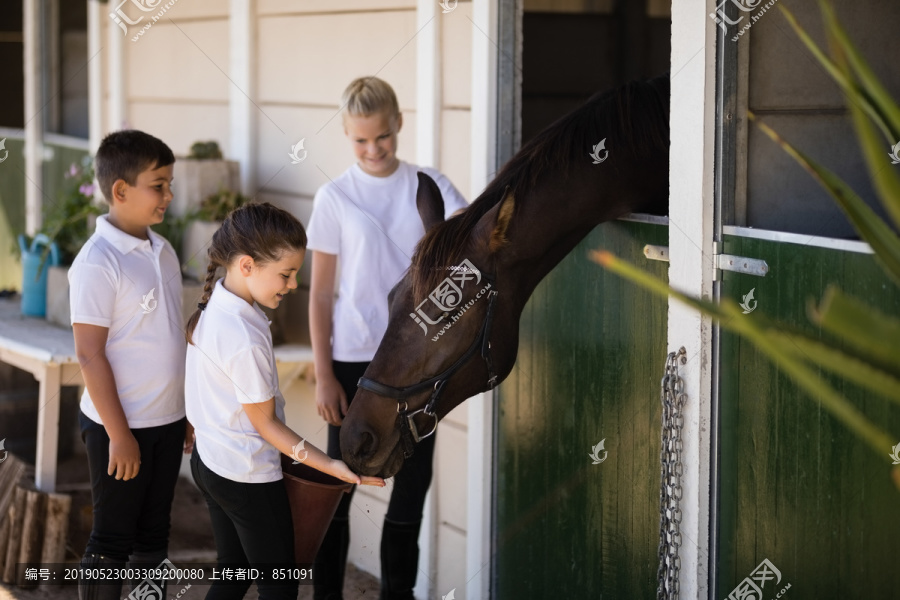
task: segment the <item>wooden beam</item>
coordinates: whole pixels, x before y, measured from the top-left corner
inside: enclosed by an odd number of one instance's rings
[[[237,161],[240,166],[241,192],[252,197],[258,193],[256,176],[258,127],[257,110],[253,100],[256,96],[257,45],[256,36],[256,0],[231,0],[229,21],[230,49],[229,56],[231,85],[229,87],[229,142],[227,152],[228,158]]]
[[[441,107],[441,58],[440,54],[441,26],[440,15],[437,10],[438,3],[433,0],[418,0],[416,13],[417,19],[416,29],[418,33],[416,37],[416,161],[418,165],[439,168],[440,154],[439,150]]]
[[[42,45],[41,26],[42,16],[41,5],[38,0],[24,0],[23,4],[24,102],[25,138],[24,142],[25,164],[25,201],[26,233],[32,237],[42,226],[42,166],[43,162],[42,89]]]
[[[482,600],[490,597],[490,575],[491,569],[493,445],[494,441],[493,392],[487,392],[467,400],[467,455],[466,474],[467,478],[466,555],[466,578],[465,597],[470,600]],[[497,167],[498,143],[498,93],[497,46],[500,27],[497,2],[492,0],[474,0],[472,5],[471,42],[471,142],[470,182],[469,199],[476,199],[490,181]]]
[[[715,23],[708,15],[707,3],[703,0],[684,0],[672,4],[671,68],[669,248],[670,254],[669,285],[696,297],[712,298],[713,274],[715,119]],[[684,407],[684,417],[682,461],[684,465],[681,532],[684,541],[680,548],[680,598],[697,600],[709,597],[708,573],[716,566],[709,564],[711,431],[710,425],[712,382],[712,326],[711,319],[671,299],[668,308],[668,351],[676,351],[682,346],[687,350],[686,363],[678,365],[688,400]]]
[[[95,155],[101,141],[104,131],[102,119],[103,87],[102,77],[103,71],[103,65],[101,51],[103,46],[102,41],[103,4],[98,0],[88,0],[87,5],[88,40],[88,105],[89,127],[89,145],[91,156]]]
[[[126,73],[125,64],[125,42],[126,38],[120,28],[107,21],[107,45],[106,49],[107,65],[106,81],[107,85],[107,132],[112,132],[120,130],[125,126],[127,117],[125,91],[126,87],[125,82]]]
[[[38,429],[35,466],[35,483],[37,488],[42,491],[49,492],[55,491],[56,479],[60,399],[60,365],[48,365],[40,385],[38,412]]]

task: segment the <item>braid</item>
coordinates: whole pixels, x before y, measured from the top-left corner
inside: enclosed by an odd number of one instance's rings
[[[185,332],[186,336],[186,340],[189,344],[193,344],[192,337],[193,332],[199,320],[201,313],[205,308],[211,296],[214,286],[216,273],[218,267],[217,262],[211,259],[208,264],[207,268],[207,272],[203,289],[203,294],[197,308],[191,316],[188,321]]]
[[[218,265],[211,259],[208,264],[206,277],[203,289],[203,294],[200,303],[205,306],[208,302],[214,288],[215,277]]]
[[[300,250],[306,247],[307,239],[302,224],[289,213],[268,203],[248,203],[232,211],[213,235],[208,251],[209,261],[201,300],[186,324],[185,337],[188,344],[193,344],[192,336],[201,315],[213,293],[218,266],[228,269],[237,256],[247,255],[260,264],[278,260],[285,249]]]

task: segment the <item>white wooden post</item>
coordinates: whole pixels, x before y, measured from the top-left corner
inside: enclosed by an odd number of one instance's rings
[[[38,421],[35,466],[35,484],[38,489],[44,492],[54,492],[56,488],[57,461],[61,384],[61,368],[59,364],[51,363],[44,369],[39,386],[38,409]]]
[[[38,0],[25,0],[23,4],[23,25],[24,109],[25,130],[24,143],[26,183],[25,192],[26,233],[33,236],[42,226],[42,165],[43,161],[42,70],[41,5]]]
[[[417,23],[416,28],[419,33],[416,38],[417,83],[416,106],[416,150],[417,164],[422,166],[439,167],[439,146],[441,107],[441,72],[440,55],[441,25],[440,14],[436,11],[437,3],[433,0],[417,0]]]
[[[714,189],[713,182],[715,115],[715,24],[708,16],[712,3],[705,0],[683,0],[672,4],[671,68],[669,245],[670,255],[669,282],[672,287],[694,296],[711,297],[713,277],[712,256]],[[684,408],[682,500],[680,598],[701,600],[708,598],[709,550],[709,501],[711,433],[710,413],[711,403],[712,337],[710,319],[674,301],[669,302],[668,347],[671,352],[683,346],[687,352],[687,363],[679,366],[688,399]]]
[[[61,95],[60,22],[60,0],[43,0],[42,5],[42,42],[43,54],[41,61],[42,86],[44,98],[42,105],[41,119],[43,124],[42,131],[61,133],[61,108],[62,102]]]
[[[470,151],[470,171],[471,177],[470,198],[475,199],[490,181],[496,168],[497,84],[497,63],[498,11],[497,0],[473,0],[472,11],[472,89],[470,124],[471,136]]]
[[[102,139],[104,129],[102,119],[103,85],[102,76],[103,72],[101,55],[102,47],[102,20],[105,15],[104,10],[105,6],[97,0],[88,0],[87,7],[88,47],[88,100],[89,122],[89,150],[92,156],[95,155]]]
[[[230,76],[233,84],[229,87],[229,124],[230,128],[228,158],[239,162],[242,193],[251,197],[257,193],[256,163],[257,159],[257,109],[253,102],[256,92],[256,80],[255,76],[257,55],[256,32],[256,0],[231,0],[229,25],[230,41]]]
[[[467,490],[466,574],[467,582],[465,596],[466,600],[486,600],[490,594],[492,503],[493,443],[493,392],[487,392],[468,400],[467,465]],[[496,0],[473,0],[472,13],[472,66],[471,129],[470,198],[477,198],[491,179],[495,168],[497,138],[497,68],[498,7]]]
[[[112,26],[108,21],[107,26],[107,76],[106,80],[108,88],[107,109],[107,132],[113,132],[123,129],[126,124],[125,73],[125,46],[126,36],[118,26]],[[111,7],[113,2],[109,2],[106,7]]]
[[[437,4],[434,0],[418,0],[416,16],[418,34],[416,38],[416,67],[417,71],[416,94],[416,161],[419,166],[439,167],[439,145],[441,106],[440,17],[436,10]],[[435,575],[437,567],[438,506],[439,500],[438,478],[434,477],[423,508],[423,518],[418,541],[420,551],[418,568],[420,573],[414,591],[415,598],[433,598],[435,591]]]

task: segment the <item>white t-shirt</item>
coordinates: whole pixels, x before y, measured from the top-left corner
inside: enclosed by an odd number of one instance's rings
[[[243,405],[259,403],[275,398],[275,413],[284,422],[284,400],[280,392],[269,322],[263,311],[255,303],[251,305],[225,288],[219,279],[193,333],[193,345],[188,345],[184,391],[188,421],[194,426],[197,450],[206,466],[218,475],[234,481],[252,483],[264,483],[282,479],[280,452],[260,435],[243,409]]]
[[[96,231],[78,253],[68,274],[72,322],[109,328],[105,353],[112,368],[117,390],[129,427],[133,429],[153,427],[172,423],[184,417],[183,391],[185,347],[182,319],[182,287],[180,264],[170,243],[148,228],[149,240],[143,240],[130,235],[109,223],[107,214],[97,218]],[[80,403],[81,410],[95,422],[102,423],[86,387]]]
[[[388,316],[387,295],[408,269],[416,245],[425,233],[416,205],[416,196],[418,185],[417,171],[421,170],[434,179],[442,193],[446,218],[468,204],[447,178],[434,169],[422,168],[400,161],[397,171],[387,177],[377,177],[366,174],[356,163],[333,181],[321,186],[315,196],[314,206],[307,233],[309,249],[339,256],[338,296],[333,315],[333,359],[347,362],[364,362],[372,359],[387,328]]]

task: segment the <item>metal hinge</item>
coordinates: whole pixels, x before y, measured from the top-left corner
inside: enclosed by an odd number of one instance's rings
[[[765,260],[720,253],[719,250],[721,246],[721,242],[713,242],[713,248],[715,260],[716,273],[714,279],[719,279],[719,271],[729,271],[763,277],[768,273],[769,267]]]
[[[713,242],[713,249],[715,265],[715,274],[714,279],[720,279],[719,271],[729,271],[760,276],[765,276],[769,269],[765,260],[719,253],[720,242]],[[669,262],[669,250],[667,246],[645,245],[642,252],[648,259]]]

